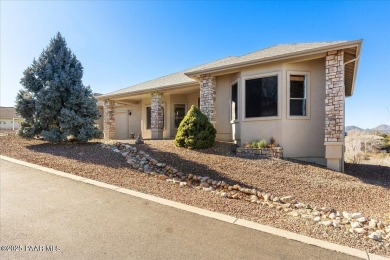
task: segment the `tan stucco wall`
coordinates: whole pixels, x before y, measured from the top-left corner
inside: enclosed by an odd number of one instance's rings
[[[116,128],[115,139],[128,139],[130,136],[130,132],[134,132],[136,137],[141,131],[141,105],[120,105],[115,107],[115,118]],[[127,115],[129,110],[131,110],[131,116]]]
[[[166,139],[174,138],[176,134],[177,130],[174,125],[174,120],[173,116],[174,104],[182,104],[186,105],[186,113],[189,109],[193,105],[197,106],[198,103],[199,93],[190,93],[188,94],[163,94],[164,116],[164,125],[163,138]],[[141,112],[140,120],[139,120],[143,138],[147,139],[151,139],[151,130],[146,128],[146,107],[151,105],[151,98],[143,98],[140,104]]]
[[[230,123],[230,112],[231,88],[232,82],[234,80],[232,75],[225,75],[217,77],[216,82],[216,102],[215,106],[216,110],[216,121],[215,126],[217,130],[217,140],[232,141],[232,127]]]
[[[264,139],[268,142],[272,136],[284,149],[284,157],[297,157],[319,163],[324,163],[323,159],[325,155],[324,141],[325,113],[325,58],[306,61],[289,61],[289,63],[274,62],[266,65],[254,66],[250,68],[242,69],[241,73],[217,77],[216,118],[216,126],[218,134],[216,139],[223,140],[232,140],[234,133],[240,144],[254,140]],[[269,74],[278,74],[279,85],[278,94],[278,116],[271,118],[257,118],[245,119],[245,113],[244,109],[245,101],[245,79],[260,77]],[[293,119],[288,116],[288,102],[287,73],[290,71],[297,71],[309,73],[310,82],[310,89],[308,96],[310,116],[304,119]],[[233,125],[230,121],[230,114],[231,86],[235,78],[238,78],[239,119]],[[231,130],[234,126],[235,130]]]

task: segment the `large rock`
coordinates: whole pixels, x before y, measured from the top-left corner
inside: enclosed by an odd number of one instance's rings
[[[208,188],[210,186],[206,181],[202,181],[204,182],[201,182],[199,186],[202,188]]]
[[[294,200],[294,196],[290,195],[291,196],[285,196],[280,198],[280,201],[283,203],[292,203],[296,202]]]
[[[343,217],[349,220],[352,218],[352,214],[348,212],[344,211],[345,212],[342,212]]]
[[[352,228],[356,229],[357,228],[361,228],[362,226],[363,225],[359,222],[351,222],[350,224]]]
[[[368,236],[371,240],[372,239],[376,241],[381,241],[382,240],[380,236],[375,232],[373,232]]]
[[[251,195],[250,197],[250,201],[252,202],[256,202],[258,199],[259,198],[255,195]]]
[[[363,215],[362,213],[352,213],[351,216],[353,219],[358,219],[364,216]]]
[[[369,222],[369,228],[375,229],[377,225],[378,221],[374,219],[371,219]]]

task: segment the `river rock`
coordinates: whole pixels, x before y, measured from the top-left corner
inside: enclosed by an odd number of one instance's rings
[[[255,195],[251,195],[250,198],[251,202],[256,202],[258,199],[259,198]]]
[[[342,212],[343,217],[349,220],[352,218],[352,214],[348,212],[344,211],[345,212]]]
[[[364,216],[363,215],[362,213],[352,213],[351,216],[353,219],[358,219]]]
[[[370,220],[368,226],[369,224],[369,228],[375,229],[378,221],[374,219],[372,219]]]
[[[371,240],[372,239],[376,241],[381,241],[382,240],[380,236],[375,232],[373,232],[368,236]]]
[[[350,224],[353,229],[354,227],[354,229],[362,227],[361,223],[357,222],[351,222]]]

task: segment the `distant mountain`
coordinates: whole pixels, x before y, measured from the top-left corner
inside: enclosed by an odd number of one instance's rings
[[[383,132],[390,132],[390,126],[388,125],[382,124],[376,127],[371,129],[371,130]]]
[[[345,128],[345,132],[348,132],[352,130],[356,130],[363,131],[363,129],[356,126],[346,126]]]
[[[382,124],[378,126],[370,129],[363,129],[356,126],[346,126],[345,128],[345,132],[347,132],[347,133],[352,130],[355,130],[367,132],[372,132],[377,131],[383,133],[390,133],[390,126],[385,124]]]

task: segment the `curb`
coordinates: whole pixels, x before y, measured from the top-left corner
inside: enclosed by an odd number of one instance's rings
[[[160,204],[189,212],[206,217],[215,219],[229,223],[274,235],[288,239],[330,250],[335,251],[356,257],[369,260],[384,260],[389,258],[378,255],[369,253],[365,251],[349,247],[336,244],[302,235],[281,229],[238,218],[224,214],[184,204],[155,196],[109,184],[86,178],[38,165],[1,155],[0,154],[0,159],[35,169],[62,177],[108,189],[109,189]]]

